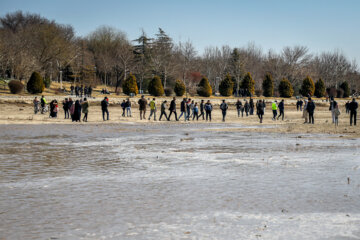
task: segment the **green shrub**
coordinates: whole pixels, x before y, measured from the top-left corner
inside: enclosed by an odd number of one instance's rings
[[[28,82],[27,83],[27,91],[32,94],[42,93],[45,87],[43,80],[43,79],[39,73],[37,72],[33,72]]]
[[[186,88],[184,83],[180,80],[176,80],[175,84],[174,91],[177,97],[178,96],[183,96],[185,92]]]
[[[198,86],[197,93],[199,96],[206,97],[210,97],[212,93],[212,89],[208,80],[206,77],[203,77],[200,82]]]
[[[123,92],[127,95],[131,95],[129,94],[134,93],[136,96],[138,93],[138,88],[136,80],[136,77],[132,74],[130,72],[129,76],[124,82],[122,86]]]
[[[45,89],[46,88],[50,88],[51,82],[51,81],[49,77],[45,77],[44,80]]]
[[[248,72],[244,77],[242,82],[241,84],[241,88],[245,90],[250,91],[248,92],[252,95],[254,95],[255,91],[255,82],[252,78],[250,73]]]
[[[269,74],[269,73],[265,75],[265,78],[262,85],[263,89],[263,95],[266,97],[272,97],[274,94],[274,87],[273,80],[271,74]]]
[[[279,89],[278,87],[280,97],[289,98],[293,96],[294,91],[292,86],[289,80],[288,80],[284,78],[280,81],[279,85]]]
[[[346,98],[350,96],[350,89],[349,85],[347,81],[344,81],[340,86],[340,87],[343,91],[343,97]]]
[[[310,96],[314,95],[315,90],[315,86],[313,80],[312,81],[311,77],[307,76],[303,81],[300,91],[300,93],[304,96],[310,95]]]
[[[233,93],[233,85],[232,76],[231,78],[230,74],[227,74],[225,78],[225,79],[222,80],[219,85],[219,91],[222,96],[231,96]]]
[[[314,95],[318,98],[324,97],[326,92],[326,90],[324,82],[321,78],[315,83],[315,91]]]
[[[9,89],[12,94],[17,94],[22,92],[24,88],[24,85],[20,82],[22,81],[16,80],[11,80],[8,84]]]
[[[172,96],[173,94],[173,89],[169,88],[165,88],[167,89],[164,89],[165,95],[168,96]]]
[[[164,94],[164,90],[160,77],[156,76],[154,76],[154,77],[150,82],[148,86],[148,90],[149,94],[153,95],[154,96],[163,96]]]

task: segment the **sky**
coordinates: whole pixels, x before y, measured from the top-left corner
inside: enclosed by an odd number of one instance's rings
[[[285,46],[306,45],[312,53],[318,54],[324,51],[341,51],[351,60],[355,60],[360,66],[360,0],[221,0],[154,0],[150,1],[142,0],[125,1],[119,0],[30,0],[0,0],[0,16],[19,10],[26,12],[35,13],[59,23],[72,25],[79,36],[85,36],[93,31],[98,27],[104,25],[114,27],[126,33],[129,39],[133,40],[139,37],[142,29],[151,37],[161,28],[176,42],[190,40],[200,55],[206,47],[228,45],[232,47],[242,47],[253,42],[265,52],[271,49],[276,52],[280,52]]]

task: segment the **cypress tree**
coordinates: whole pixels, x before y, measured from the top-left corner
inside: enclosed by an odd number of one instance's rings
[[[219,87],[219,91],[222,96],[231,96],[233,92],[233,85],[232,76],[231,78],[230,74],[227,74],[224,80],[221,81]]]
[[[274,92],[274,86],[272,77],[270,73],[269,73],[265,75],[265,78],[262,85],[263,89],[263,96],[268,97],[272,97]]]
[[[278,90],[279,90],[280,97],[289,98],[293,96],[294,92],[293,88],[289,80],[288,80],[284,78],[280,81]]]
[[[127,95],[131,95],[129,94],[134,93],[136,96],[138,93],[138,88],[136,80],[136,77],[132,74],[130,73],[128,77],[124,82],[122,86],[123,90],[123,92]]]
[[[164,94],[164,89],[161,80],[159,76],[154,76],[154,77],[150,82],[148,86],[148,90],[149,94],[153,95],[154,96],[163,96]]]
[[[176,80],[174,88],[174,93],[175,91],[176,96],[183,96],[185,92],[186,88],[184,83],[180,80]]]
[[[45,87],[43,80],[43,79],[41,76],[38,72],[33,72],[28,82],[27,83],[27,91],[32,94],[41,93],[42,93]]]
[[[346,98],[350,96],[350,90],[349,85],[347,81],[344,81],[340,86],[340,87],[343,91],[343,97]]]
[[[197,92],[199,96],[206,97],[210,97],[212,93],[212,89],[208,80],[206,77],[203,77],[200,82],[198,86]]]
[[[241,88],[245,90],[249,91],[250,94],[253,95],[255,94],[255,82],[252,78],[250,73],[249,72],[244,76],[241,86]]]
[[[315,90],[315,86],[313,80],[312,81],[311,77],[307,76],[303,81],[300,91],[300,92],[303,96],[307,96],[309,94],[310,96],[314,95]]]
[[[324,97],[325,95],[326,90],[324,82],[321,78],[315,83],[315,91],[314,95],[318,98]]]

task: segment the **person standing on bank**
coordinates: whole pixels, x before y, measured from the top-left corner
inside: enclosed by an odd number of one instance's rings
[[[264,106],[262,100],[259,100],[258,104],[257,105],[257,113],[260,120],[260,122],[261,124],[263,120],[264,110]]]
[[[254,102],[252,98],[250,98],[250,103],[249,101],[250,109],[250,115],[253,115],[254,111]]]
[[[146,115],[147,100],[146,100],[144,95],[142,95],[138,102],[139,106],[140,116],[140,120],[144,119],[145,120],[146,118],[145,113]]]
[[[106,120],[109,120],[109,113],[108,108],[109,104],[108,99],[107,97],[103,97],[105,98],[101,101],[101,105],[102,111],[103,121],[105,121],[105,113],[107,114],[107,118]]]
[[[202,116],[203,121],[205,119],[204,108],[204,100],[201,100],[200,107],[200,113],[199,118]]]
[[[193,109],[193,116],[192,120],[196,119],[194,118],[196,117],[197,122],[199,118],[199,109],[197,103],[195,103]]]
[[[276,120],[277,112],[277,101],[275,100],[272,104],[273,118],[271,119],[275,121]]]
[[[125,117],[126,101],[124,99],[122,103],[121,102],[122,113],[122,117]]]
[[[250,105],[249,104],[247,100],[246,100],[244,105],[244,109],[246,113],[246,116],[250,115],[249,114]]]
[[[150,104],[150,114],[148,120],[150,120],[151,116],[154,115],[154,121],[156,121],[156,107],[155,98],[152,98],[154,99],[150,102],[149,106]]]
[[[284,100],[281,100],[281,101],[278,106],[280,113],[277,119],[279,120],[280,116],[282,116],[282,120],[284,120]]]
[[[131,117],[131,102],[129,98],[128,97],[125,105],[126,109],[126,115],[127,117]]]
[[[331,111],[332,117],[332,123],[335,123],[335,114],[337,102],[333,99],[335,98],[331,98],[330,104],[329,111]]]
[[[210,100],[208,100],[204,107],[205,108],[206,116],[206,120],[207,122],[209,118],[210,122],[211,122],[211,114],[213,107],[211,103],[210,104]]]
[[[238,117],[240,117],[240,113],[242,108],[242,103],[239,98],[236,103],[236,107],[238,115]]]
[[[89,106],[89,102],[88,104],[87,98],[84,98],[84,100],[81,104],[82,112],[84,113],[83,122],[87,122],[88,116]]]
[[[315,124],[314,123],[314,112],[316,107],[315,104],[311,98],[309,96],[308,101],[308,103],[306,109],[309,115],[309,123]]]
[[[171,116],[173,112],[175,116],[175,120],[178,121],[176,109],[176,99],[174,96],[173,99],[170,104],[169,110],[170,112],[168,117],[167,120],[170,121],[170,118]]]
[[[349,103],[350,119],[350,125],[351,127],[353,122],[354,122],[354,126],[356,126],[356,122],[357,114],[358,104],[355,99],[354,97],[352,100],[353,101]]]
[[[222,102],[220,106],[221,111],[222,109],[222,114],[223,118],[222,121],[225,122],[226,113],[228,109],[228,104],[224,101],[226,100],[222,100]]]

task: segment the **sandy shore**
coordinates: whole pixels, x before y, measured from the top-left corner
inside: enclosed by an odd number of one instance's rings
[[[62,108],[62,104],[59,105],[60,111],[57,118],[49,118],[48,114],[33,114],[32,96],[15,97],[3,96],[0,99],[0,124],[106,124],[129,123],[164,124],[186,124],[201,123],[205,124],[218,123],[222,123],[221,113],[219,106],[221,99],[213,99],[211,100],[214,105],[213,118],[211,123],[202,120],[196,121],[184,122],[182,118],[179,122],[175,122],[173,116],[170,122],[167,121],[139,120],[139,112],[137,104],[138,98],[132,98],[132,117],[122,117],[122,110],[119,103],[125,98],[110,98],[110,105],[109,109],[110,115],[110,121],[103,122],[100,105],[101,98],[90,99],[90,107],[89,111],[88,122],[74,123],[67,119],[64,119],[64,113]],[[259,128],[260,124],[256,115],[242,117],[238,118],[234,103],[237,99],[229,99],[229,110],[224,125],[229,124],[240,124],[246,126],[253,126],[250,128],[228,128],[228,131],[245,131],[268,132],[299,133],[315,133],[338,134],[342,137],[360,137],[360,130],[359,126],[349,126],[349,115],[346,115],[344,105],[346,100],[338,100],[342,112],[339,119],[339,126],[336,127],[331,121],[331,114],[328,110],[328,104],[320,100],[316,102],[317,106],[315,114],[315,124],[304,124],[304,120],[300,111],[296,111],[295,103],[295,99],[286,100],[285,113],[285,120],[272,121],[272,113],[270,109],[271,98],[266,100],[268,102],[264,118],[263,126],[270,126],[266,128]],[[165,98],[158,98],[156,103],[160,104]],[[55,97],[60,102],[66,97]],[[177,107],[180,108],[180,98],[178,98]],[[159,118],[160,111],[158,109],[156,118]],[[48,96],[47,99],[49,101],[54,98]],[[146,116],[151,112],[148,109]],[[195,99],[198,103],[201,99]],[[166,98],[169,102],[171,98]],[[176,113],[180,114],[179,109]]]

